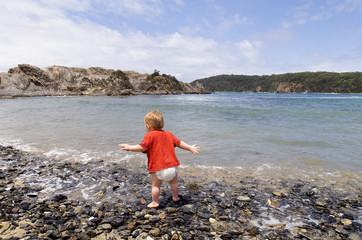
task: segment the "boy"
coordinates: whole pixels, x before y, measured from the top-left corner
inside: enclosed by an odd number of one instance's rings
[[[196,144],[191,146],[179,140],[170,132],[162,130],[164,123],[162,114],[158,111],[151,111],[146,114],[144,121],[146,133],[143,140],[139,145],[119,144],[121,150],[139,152],[147,153],[148,161],[148,168],[151,175],[152,187],[152,202],[146,206],[150,208],[155,208],[159,207],[159,203],[160,187],[163,181],[169,182],[172,193],[172,198],[174,202],[178,202],[180,199],[178,195],[178,177],[177,168],[180,164],[176,157],[174,148],[178,147],[182,149],[187,150],[194,154],[198,153],[200,149]]]

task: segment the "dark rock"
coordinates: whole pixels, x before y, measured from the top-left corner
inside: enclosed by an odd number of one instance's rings
[[[67,200],[67,196],[66,196],[62,194],[57,194],[59,195],[55,195],[52,199],[52,201],[59,202],[61,202]]]
[[[189,204],[187,205],[183,205],[181,208],[181,210],[185,213],[196,213],[197,209],[197,206],[193,204]]]
[[[61,233],[57,230],[50,230],[46,232],[47,237],[51,239],[57,239],[61,238]]]

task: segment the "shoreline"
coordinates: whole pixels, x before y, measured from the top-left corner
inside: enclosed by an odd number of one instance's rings
[[[287,94],[296,95],[300,94],[305,95],[311,94],[311,95],[315,94],[336,95],[362,95],[362,93],[338,92],[307,92],[309,93],[301,92],[280,93],[278,92],[265,92],[245,91],[241,92],[225,91],[206,91],[204,92],[194,92],[176,93],[164,92],[154,93],[150,92],[136,93],[115,96],[101,95],[76,94],[76,93],[71,94],[67,93],[61,94],[63,93],[55,94],[4,94],[0,94],[0,99],[15,99],[20,98],[43,97],[80,97],[84,96],[93,97],[128,97],[144,95],[205,95],[219,93],[245,93],[268,94]]]
[[[156,209],[147,209],[146,205],[151,200],[151,190],[150,179],[146,171],[129,170],[123,163],[109,163],[101,160],[85,163],[59,161],[19,150],[9,146],[0,146],[0,162],[3,167],[0,171],[0,239],[20,238],[25,239],[43,238],[60,239],[105,239],[114,237],[120,239],[211,239],[292,239],[359,239],[362,225],[361,200],[361,186],[356,186],[355,191],[336,191],[333,186],[318,186],[316,182],[298,179],[286,179],[279,175],[270,181],[265,181],[246,176],[234,183],[229,180],[204,182],[196,175],[185,173],[180,176],[180,193],[183,198],[182,203],[176,204],[172,202],[167,184],[162,184],[160,208]]]

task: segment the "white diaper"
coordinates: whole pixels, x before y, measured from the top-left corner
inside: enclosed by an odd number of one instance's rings
[[[171,167],[173,168],[169,168],[158,171],[156,173],[157,178],[158,178],[162,181],[166,181],[168,182],[172,180],[176,175],[178,171],[178,168],[176,167]]]

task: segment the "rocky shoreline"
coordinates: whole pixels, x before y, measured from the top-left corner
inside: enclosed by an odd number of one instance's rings
[[[173,203],[170,197],[170,192],[164,183],[161,195],[161,206],[157,209],[147,209],[146,205],[151,198],[151,188],[149,176],[145,171],[131,171],[120,163],[109,163],[102,161],[83,163],[60,161],[18,150],[10,146],[0,146],[0,239],[150,239],[318,239],[361,239],[361,202],[362,192],[360,183],[354,192],[335,191],[334,187],[318,186],[315,182],[296,179],[279,179],[269,182],[247,177],[236,183],[227,183],[220,181],[200,182],[197,177],[180,178],[180,193],[182,197],[181,203]]]
[[[51,66],[44,69],[27,64],[20,64],[16,67],[12,68],[6,73],[0,73],[0,98],[28,97],[41,96],[61,96],[65,95],[72,96],[86,95],[95,96],[122,96],[146,94],[154,95],[177,94],[203,94],[207,93],[200,84],[196,86],[191,86],[191,84],[179,81],[173,76],[165,74],[161,74],[156,70],[151,74],[143,74],[133,71],[126,71],[110,69],[106,69],[99,67],[81,68],[77,68],[61,66]]]

